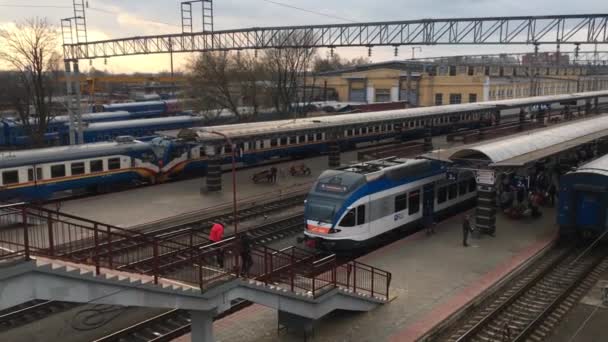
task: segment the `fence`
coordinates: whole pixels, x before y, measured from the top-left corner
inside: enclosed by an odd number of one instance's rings
[[[242,276],[286,288],[293,292],[301,292],[316,297],[338,287],[373,297],[388,299],[391,276],[388,272],[354,261],[340,263],[335,255],[325,256],[294,247],[278,250],[267,247],[253,249],[245,253],[241,248],[241,240],[235,236],[213,244],[204,236],[191,229],[162,235],[148,235],[74,216],[55,212],[47,209],[22,205],[0,207],[0,261],[28,259],[38,256],[95,266],[96,274],[113,270],[150,275],[157,285],[161,278],[184,282],[197,287],[204,291],[220,283]],[[243,261],[251,260],[251,267],[243,268]]]

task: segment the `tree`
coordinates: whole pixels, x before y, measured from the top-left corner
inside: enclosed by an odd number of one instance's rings
[[[308,105],[304,102],[311,100],[311,96],[306,95],[305,79],[307,75],[311,70],[312,63],[317,51],[313,48],[306,48],[306,46],[312,46],[314,41],[314,37],[310,35],[301,35],[293,34],[286,39],[282,40],[286,46],[297,46],[295,47],[280,48],[267,50],[264,57],[264,64],[268,71],[270,78],[272,93],[272,100],[275,110],[284,115],[301,111]]]
[[[265,76],[263,67],[255,57],[248,53],[208,52],[199,55],[189,64],[189,79],[196,108],[200,111],[209,119],[217,119],[221,113],[227,110],[240,121],[247,119],[253,119],[257,116],[260,106],[263,102],[262,98]]]
[[[360,65],[370,64],[369,58],[361,57],[354,58],[350,60],[342,58],[339,54],[335,53],[331,56],[324,58],[317,56],[314,61],[313,71],[316,73],[332,71],[343,69]]]
[[[46,19],[33,18],[15,24],[14,28],[0,29],[0,59],[8,64],[16,72],[15,86],[12,91],[13,104],[27,133],[30,137],[33,145],[38,146],[44,144],[44,137],[48,124],[55,115],[55,110],[52,105],[53,96],[56,95],[59,83],[59,69],[61,58],[57,51],[57,33],[54,27],[48,23]]]

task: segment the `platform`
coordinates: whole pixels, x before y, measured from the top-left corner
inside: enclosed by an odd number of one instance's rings
[[[486,236],[470,240],[470,248],[462,247],[461,216],[453,217],[439,224],[434,235],[427,236],[425,232],[419,232],[376,251],[362,258],[361,261],[375,265],[393,273],[391,296],[396,296],[392,302],[369,313],[359,314],[336,312],[321,320],[315,330],[314,341],[413,341],[422,336],[437,324],[481,293],[485,289],[509,273],[551,243],[556,236],[555,213],[553,209],[543,207],[543,216],[539,219],[529,219],[513,222],[502,215],[498,216],[497,234],[494,238]],[[255,305],[216,322],[214,328],[217,340],[222,342],[301,341],[301,337],[283,333],[277,334],[277,311],[259,305]],[[186,335],[178,341],[190,341]]]

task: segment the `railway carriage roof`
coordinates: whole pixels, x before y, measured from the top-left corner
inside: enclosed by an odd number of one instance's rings
[[[210,132],[216,131],[225,134],[233,139],[245,139],[257,136],[278,135],[293,132],[313,131],[317,129],[327,129],[348,127],[349,125],[358,126],[370,125],[410,119],[422,119],[480,111],[487,111],[523,107],[539,104],[571,101],[592,98],[600,96],[608,96],[608,91],[598,91],[585,93],[542,96],[528,98],[472,103],[403,109],[395,110],[335,115],[298,119],[248,123],[207,127],[197,127],[190,129],[196,133],[200,141],[220,141],[224,138]],[[181,130],[158,132],[162,134],[174,137],[179,137]]]
[[[146,119],[128,120],[112,122],[107,122],[91,123],[85,128],[85,132],[99,131],[115,129],[159,126],[172,124],[189,123],[195,124],[201,122],[202,118],[186,115],[178,116]]]
[[[61,161],[92,158],[125,153],[136,151],[144,151],[152,149],[149,144],[139,141],[134,141],[129,143],[107,142],[69,146],[65,146],[37,149],[18,151],[4,152],[0,153],[0,169],[12,168],[22,166]]]
[[[581,166],[575,171],[572,173],[593,173],[608,176],[608,155],[604,156]]]

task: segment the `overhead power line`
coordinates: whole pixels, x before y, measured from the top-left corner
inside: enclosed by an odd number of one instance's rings
[[[317,15],[339,20],[346,21],[354,23],[357,23],[357,21],[350,19],[334,15],[316,11],[311,10],[295,6],[281,2],[276,1],[272,0],[261,0],[263,1],[284,7],[297,10],[311,14]]]

